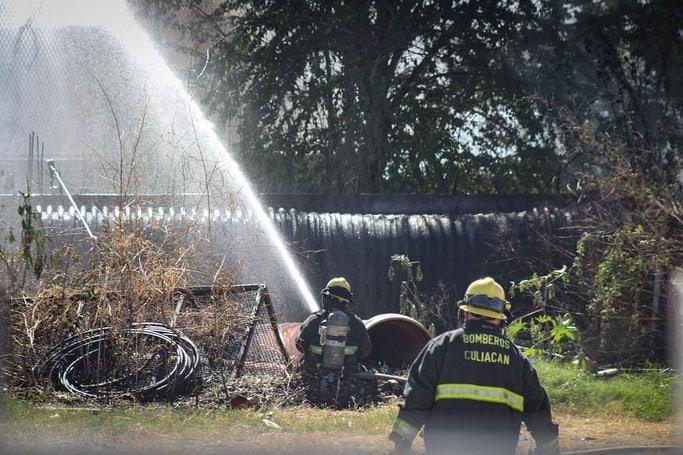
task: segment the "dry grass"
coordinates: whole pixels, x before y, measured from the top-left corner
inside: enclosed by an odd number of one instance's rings
[[[8,365],[9,383],[16,387],[24,388],[37,385],[46,386],[42,379],[36,376],[34,367],[44,362],[50,348],[73,336],[80,336],[94,329],[111,328],[113,351],[119,355],[112,355],[106,367],[125,371],[136,367],[129,352],[136,351],[144,358],[153,356],[155,347],[147,347],[136,337],[115,337],[139,322],[158,322],[193,334],[193,340],[203,346],[203,355],[211,359],[223,355],[221,348],[237,325],[244,324],[244,318],[227,289],[233,283],[230,276],[218,274],[207,278],[215,290],[208,305],[197,306],[190,298],[183,298],[179,291],[197,279],[197,272],[189,267],[196,246],[184,240],[184,234],[161,229],[149,230],[127,230],[116,225],[112,230],[101,234],[84,270],[73,265],[86,262],[67,249],[58,250],[51,258],[51,266],[38,284],[32,298],[23,295],[12,298],[10,320],[11,346]]]
[[[398,409],[395,402],[367,409],[363,412],[323,410],[304,406],[255,410],[208,409],[204,408],[179,410],[168,406],[134,406],[111,409],[78,409],[40,405],[22,400],[0,399],[8,418],[0,424],[0,429],[8,442],[25,448],[25,453],[32,449],[63,447],[85,447],[92,451],[92,443],[102,444],[122,453],[155,446],[160,452],[225,453],[320,453],[323,446],[325,453],[384,453],[392,446],[387,439]],[[649,422],[626,416],[602,415],[586,415],[575,410],[560,409],[553,414],[560,427],[560,443],[563,450],[599,448],[632,445],[674,445],[681,432],[673,419],[663,422]],[[523,430],[519,453],[524,453],[533,443],[529,434]],[[423,453],[422,439],[418,437],[415,444],[418,453]],[[265,424],[264,419],[276,423],[279,429]]]

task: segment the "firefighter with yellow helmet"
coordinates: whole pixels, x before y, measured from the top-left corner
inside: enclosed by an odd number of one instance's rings
[[[331,278],[321,293],[322,297],[322,309],[310,315],[302,324],[299,336],[296,341],[296,348],[304,354],[304,373],[310,376],[318,375],[322,366],[334,370],[343,370],[347,373],[357,371],[359,367],[359,361],[368,356],[372,349],[370,338],[363,322],[349,307],[353,302],[353,296],[349,282],[343,277]]]
[[[430,341],[417,356],[411,367],[397,418],[389,438],[395,442],[395,453],[409,453],[412,441],[422,428],[427,453],[515,454],[521,423],[525,423],[536,442],[538,454],[559,454],[558,426],[552,422],[550,401],[529,361],[502,331],[509,305],[502,287],[491,276],[472,282],[466,291],[465,298],[459,302],[459,316],[463,323],[459,329],[444,333]]]

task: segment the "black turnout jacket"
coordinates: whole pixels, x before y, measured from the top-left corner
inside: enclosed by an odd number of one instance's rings
[[[418,355],[411,367],[397,418],[390,439],[400,445],[409,445],[423,426],[425,443],[428,453],[481,454],[515,454],[521,423],[524,421],[542,453],[557,453],[557,425],[552,423],[550,402],[544,389],[540,384],[536,372],[528,360],[512,342],[503,334],[501,329],[482,320],[474,319],[466,322],[463,328],[447,332],[431,340]]]
[[[358,369],[358,362],[368,356],[372,349],[372,345],[366,327],[361,319],[345,306],[339,305],[320,310],[312,314],[302,323],[299,336],[296,341],[296,348],[304,354],[304,371],[308,373],[315,373],[318,364],[322,364],[322,348],[320,344],[319,328],[327,319],[330,313],[337,311],[343,311],[349,318],[349,331],[347,335],[344,366],[347,371]]]

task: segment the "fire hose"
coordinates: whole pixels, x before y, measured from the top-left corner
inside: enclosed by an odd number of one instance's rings
[[[380,380],[378,379],[387,380],[393,380],[402,383],[407,383],[407,377],[400,376],[380,373],[375,372],[371,371],[362,371],[352,374],[352,376],[359,379],[370,380]]]
[[[34,367],[34,376],[50,378],[57,387],[74,394],[90,398],[105,397],[134,397],[144,400],[162,396],[171,396],[188,391],[194,384],[194,375],[200,357],[196,345],[188,338],[168,326],[157,323],[135,323],[129,328],[117,330],[110,327],[90,330],[69,338],[51,348],[45,362],[41,365]],[[130,357],[140,357],[139,361],[140,365],[117,372],[101,371],[103,367],[108,367],[106,359],[112,357],[117,349],[127,345],[139,346],[146,340],[148,352],[145,356],[133,350]]]

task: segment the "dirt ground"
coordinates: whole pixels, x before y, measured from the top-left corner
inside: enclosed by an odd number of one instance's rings
[[[386,453],[391,447],[385,435],[371,434],[320,432],[292,433],[283,428],[279,430],[254,434],[240,434],[206,435],[198,434],[194,437],[181,439],[168,435],[149,434],[143,430],[129,435],[100,435],[93,439],[85,435],[77,440],[66,440],[56,435],[42,435],[37,427],[33,433],[4,435],[0,453],[29,453],[33,454],[74,453],[122,454],[129,453],[150,455],[154,453],[175,454],[269,454],[273,453],[296,454],[367,454]],[[632,446],[676,446],[681,440],[681,429],[673,422],[645,422],[637,419],[620,417],[583,417],[567,413],[554,415],[560,425],[561,433],[560,441],[563,453],[580,450]],[[518,453],[524,455],[533,444],[528,434],[523,432]],[[424,453],[424,448],[419,437],[414,447],[416,453]]]
[[[674,446],[681,442],[681,431],[674,422],[648,422],[633,418],[619,417],[585,417],[573,414],[561,414],[555,413],[554,418],[560,425],[560,444],[563,451],[593,449],[610,447],[631,446]],[[532,442],[529,434],[525,432],[521,437],[520,447],[528,446]]]

